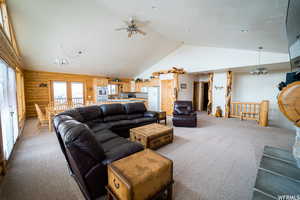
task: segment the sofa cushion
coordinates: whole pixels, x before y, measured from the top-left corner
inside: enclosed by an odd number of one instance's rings
[[[85,125],[78,121],[73,119],[74,120],[69,120],[61,122],[58,126],[57,128],[62,138],[64,138],[66,133],[68,132],[70,128],[77,127],[77,126],[83,124],[81,125]]]
[[[144,148],[142,145],[134,142],[130,142],[117,146],[119,147],[114,148],[109,151],[105,153],[106,158],[102,161],[102,164],[107,165],[115,161],[128,156],[135,153],[143,150]]]
[[[70,146],[76,146],[80,151],[85,153],[94,159],[100,162],[105,158],[104,151],[100,144],[97,141],[94,135],[91,131],[86,125],[82,124],[78,124],[75,126],[71,126],[65,134],[64,139],[64,141],[67,147]],[[70,123],[67,125],[65,126],[70,126]],[[66,121],[69,122],[71,121]]]
[[[75,109],[72,109],[68,110],[58,114],[59,115],[65,115],[70,116],[76,120],[80,122],[83,122],[84,120],[80,113]]]
[[[125,104],[123,105],[125,109],[127,114],[139,113],[143,113],[146,112],[147,109],[146,108],[144,103],[127,103],[129,104]]]
[[[108,123],[100,122],[102,123],[95,123],[89,126],[92,131],[95,132],[102,131],[108,129],[112,128],[110,127],[112,126]]]
[[[101,119],[96,119],[85,122],[84,123],[90,127],[90,128],[95,125],[101,123],[103,123],[103,118]]]
[[[58,128],[58,127],[60,124],[61,123],[65,121],[72,120],[73,120],[75,119],[70,116],[66,115],[58,115],[54,117],[53,122],[53,123],[56,128]]]
[[[119,136],[111,131],[112,130],[107,129],[105,130],[103,130],[95,132],[95,134],[94,134],[97,141],[101,143],[103,143],[114,138],[120,137]]]
[[[191,121],[196,120],[196,116],[192,114],[190,115],[181,115],[175,116],[177,115],[173,116],[173,119],[171,120],[182,121]]]
[[[127,119],[131,120],[134,119],[143,117],[145,115],[142,113],[136,113],[134,114],[129,114],[127,115]]]
[[[175,109],[174,110],[177,115],[188,115],[190,112],[188,108],[188,106],[175,106]]]
[[[192,101],[175,101],[174,104],[174,114],[179,115],[186,115],[192,112],[193,112]]]
[[[127,114],[126,113],[124,107],[120,104],[104,104],[100,106],[100,110],[101,109],[104,116],[117,115]]]
[[[129,126],[135,124],[134,120],[119,120],[121,121],[116,121],[108,122],[108,123],[111,127],[112,128],[116,128]]]
[[[143,117],[144,118],[140,118],[134,119],[134,123],[137,124],[149,123],[153,123],[157,121],[156,120],[155,118]]]
[[[99,106],[95,105],[91,105],[93,106],[88,106],[76,108],[76,109],[80,114],[83,118],[84,122],[85,122],[97,119],[100,120],[102,116],[102,112]]]
[[[121,115],[117,115],[105,116],[104,118],[104,122],[117,121],[122,120],[126,120],[128,118],[126,114],[119,114]]]

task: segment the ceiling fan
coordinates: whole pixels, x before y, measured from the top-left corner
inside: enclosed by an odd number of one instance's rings
[[[136,23],[137,21],[132,18],[128,21],[130,22],[126,21],[123,22],[127,25],[127,27],[119,28],[118,28],[114,30],[119,31],[126,30],[128,33],[128,37],[131,38],[132,36],[132,35],[136,34],[140,33],[138,34],[146,35],[146,32],[142,31],[138,26]]]

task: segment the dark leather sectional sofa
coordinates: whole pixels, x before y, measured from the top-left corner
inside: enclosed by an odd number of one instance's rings
[[[126,139],[129,135],[129,129],[140,126],[156,122],[158,116],[156,112],[147,111],[144,103],[131,103],[127,104],[110,104],[98,106],[90,106],[73,109],[61,113],[54,118],[54,128],[60,145],[69,167],[70,174],[74,177],[78,184],[86,199],[96,199],[105,193],[105,186],[107,183],[107,165],[114,161],[130,155],[136,152],[143,150],[143,146],[139,144]]]

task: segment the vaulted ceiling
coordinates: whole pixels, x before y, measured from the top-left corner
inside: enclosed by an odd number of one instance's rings
[[[239,0],[130,0],[123,1],[117,0],[91,0],[87,1],[77,0],[8,0],[8,5],[15,29],[17,38],[26,68],[36,70],[105,75],[112,76],[133,77],[150,67],[184,43],[194,45],[256,50],[258,46],[264,46],[266,51],[287,53],[287,46],[284,25],[287,4],[288,0],[253,0],[249,1]],[[128,38],[126,32],[118,32],[114,29],[124,26],[123,20],[127,20],[132,16],[145,24],[143,30],[147,31],[147,36],[137,35],[132,38]],[[68,57],[70,61],[68,65],[59,65],[54,63],[55,59],[61,57]],[[79,50],[83,54],[78,54]]]

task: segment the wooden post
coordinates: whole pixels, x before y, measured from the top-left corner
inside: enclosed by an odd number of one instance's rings
[[[212,98],[213,100],[212,96],[213,80],[213,73],[210,73],[209,76],[209,81],[208,79],[209,83],[208,96],[208,100],[207,111],[208,115],[212,114]]]
[[[229,71],[227,73],[227,81],[226,92],[225,97],[226,101],[225,108],[225,118],[229,118],[230,116],[230,108],[231,104],[232,92],[232,73],[233,72]]]
[[[268,119],[269,105],[269,101],[265,100],[263,101],[262,101],[260,105],[259,120],[259,125],[263,127],[269,126],[268,125]]]

